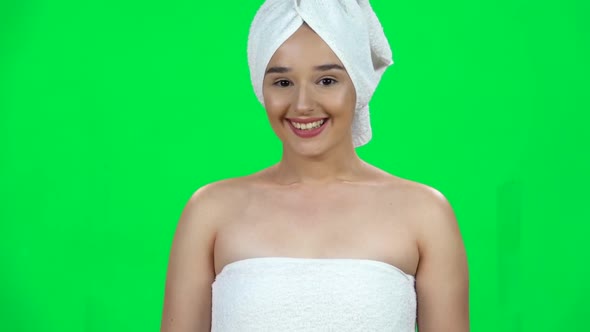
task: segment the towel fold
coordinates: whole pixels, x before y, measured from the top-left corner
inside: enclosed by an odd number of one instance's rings
[[[381,25],[368,0],[267,0],[258,10],[250,28],[248,43],[248,57],[251,79],[257,97],[264,106],[262,89],[265,70],[275,51],[305,22],[323,39],[338,57],[346,69],[355,87],[357,102],[352,127],[353,143],[355,147],[366,144],[372,138],[368,104],[386,68],[393,64],[392,52]]]
[[[380,261],[360,259],[316,259],[284,257],[259,257],[240,260],[226,265],[216,277],[212,285],[212,332],[238,331],[243,332],[333,331],[344,332],[414,332],[416,327],[417,303],[414,276],[405,273],[396,267]]]

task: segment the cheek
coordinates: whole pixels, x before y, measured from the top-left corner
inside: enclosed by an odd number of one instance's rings
[[[324,105],[337,115],[342,116],[347,116],[354,112],[356,102],[355,91],[350,89],[344,89],[333,92],[334,93],[326,97],[324,101]]]
[[[288,103],[285,97],[280,96],[275,94],[269,94],[264,96],[264,104],[267,112],[270,117],[274,117],[279,116],[285,113],[288,107]]]

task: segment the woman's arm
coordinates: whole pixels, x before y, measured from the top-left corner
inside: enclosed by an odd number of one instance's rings
[[[444,196],[434,189],[428,188],[425,195],[420,195],[421,197],[419,205],[423,207],[420,213],[418,246],[420,254],[418,269],[416,275],[417,305],[417,319],[419,332],[466,332],[470,331],[469,320],[469,282],[467,260],[463,242],[453,210]]]
[[[209,211],[211,207],[206,198],[205,187],[196,191],[185,206],[177,226],[170,253],[166,280],[164,304],[161,325],[161,332],[210,332],[211,324],[211,285],[215,277],[213,257],[213,245],[216,231]]]

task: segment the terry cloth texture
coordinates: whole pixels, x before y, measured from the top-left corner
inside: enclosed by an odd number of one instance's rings
[[[256,14],[250,28],[248,43],[248,57],[251,79],[258,100],[264,105],[262,89],[265,70],[271,58],[277,49],[305,22],[320,36],[338,57],[346,69],[355,87],[357,102],[352,128],[353,141],[355,148],[365,144],[372,138],[368,104],[386,68],[393,64],[392,52],[381,25],[368,0],[266,0]]]
[[[240,260],[227,264],[217,276],[212,284],[212,332],[279,332],[299,331],[320,332],[324,331],[353,332],[414,332],[416,327],[416,303],[415,276],[407,274],[395,266],[380,261],[360,259],[295,258],[287,257],[258,257]]]

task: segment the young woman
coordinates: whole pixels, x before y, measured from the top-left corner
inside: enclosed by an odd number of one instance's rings
[[[371,138],[367,104],[385,68],[392,63],[390,47],[367,0],[267,0],[257,14],[250,30],[249,61],[254,88],[266,110],[270,124],[283,145],[282,159],[277,164],[251,175],[212,183],[197,190],[186,205],[178,224],[170,254],[161,332],[228,331],[415,331],[416,324],[421,332],[469,332],[468,285],[467,260],[458,225],[451,207],[442,194],[433,188],[389,174],[360,159],[354,149]]]

